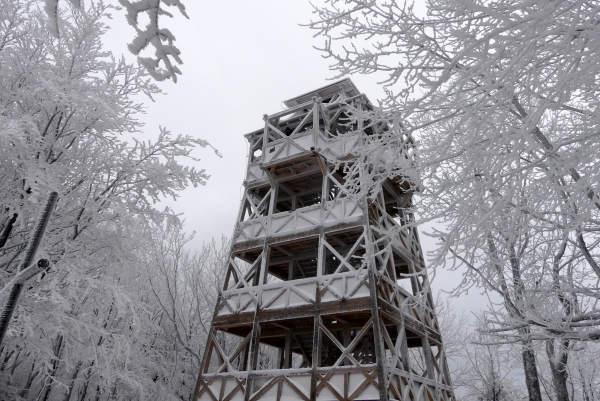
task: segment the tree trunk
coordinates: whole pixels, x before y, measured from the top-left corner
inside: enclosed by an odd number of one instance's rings
[[[540,386],[535,355],[532,342],[530,338],[530,328],[527,326],[519,329],[519,333],[522,339],[522,352],[524,372],[530,401],[542,401]],[[521,277],[520,262],[514,247],[514,242],[509,242],[508,246],[510,251],[510,260],[515,296],[514,304],[516,304],[519,310],[520,320],[523,321],[525,306],[525,291],[523,282]]]
[[[40,373],[39,368],[36,372],[35,369],[35,365],[36,367],[35,360],[34,360],[32,364],[29,376],[25,386],[24,387],[20,392],[19,396],[24,399],[27,399],[28,393],[34,380],[39,374]]]
[[[498,256],[497,249],[491,234],[488,234],[487,240],[488,250],[500,281],[501,293],[504,300],[504,305],[511,318],[518,322],[524,322],[525,320],[522,312],[523,308],[523,295],[524,291],[521,277],[519,260],[514,249],[514,244],[509,244],[509,248],[511,253],[510,261],[513,278],[514,299],[511,299],[508,285],[504,275],[502,266],[495,261],[501,260]],[[524,326],[518,330],[521,340],[523,365],[528,393],[530,401],[542,401],[540,386],[535,355],[530,337],[530,330],[529,326]]]
[[[557,401],[569,401],[569,397],[567,383],[568,376],[567,369],[568,354],[567,349],[569,345],[569,341],[562,341],[560,345],[561,347],[557,356],[554,345],[554,340],[546,340],[546,350],[552,375],[552,379],[555,389]]]
[[[519,332],[523,338],[522,343],[522,355],[526,384],[529,396],[529,401],[542,401],[541,393],[534,350],[533,349],[531,340],[528,338],[530,330],[528,326],[519,330]]]
[[[75,382],[80,370],[83,363],[84,362],[80,361],[76,364],[74,371],[67,388],[63,401],[69,401],[69,400],[71,396],[72,392]]]
[[[100,385],[97,385],[96,392],[96,396],[94,401],[99,401],[100,399],[101,394],[101,390]]]
[[[15,350],[14,349],[10,350],[11,351],[6,350],[6,355],[3,359],[1,364],[0,365],[0,372],[4,371],[6,367],[6,365],[12,356],[15,352]],[[5,348],[6,347],[2,347],[2,351],[1,349],[0,355],[4,352]]]
[[[87,397],[87,393],[90,383],[90,379],[92,374],[92,370],[94,366],[94,360],[92,360],[89,367],[88,368],[85,377],[85,382],[80,390],[79,399],[79,401],[85,401],[86,397]]]
[[[7,242],[15,222],[19,214],[15,213],[14,213],[4,227],[0,235],[0,248],[3,248],[6,243]]]
[[[58,333],[55,345],[54,353],[55,357],[52,361],[52,367],[49,373],[49,377],[52,378],[55,374],[57,370],[60,363],[61,358],[64,347],[64,337]],[[52,388],[52,380],[46,381],[38,399],[42,401],[48,401],[49,396]]]

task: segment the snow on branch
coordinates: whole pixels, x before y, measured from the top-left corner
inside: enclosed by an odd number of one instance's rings
[[[59,36],[58,17],[58,10],[59,0],[45,0],[45,5],[44,9],[48,16],[49,23],[49,27],[50,31],[53,36],[57,37]],[[72,5],[77,8],[81,8],[82,4],[81,5],[81,0],[69,0]]]
[[[135,55],[138,55],[138,59],[142,65],[146,68],[153,78],[159,81],[170,79],[177,83],[177,74],[181,74],[180,69],[173,63],[173,59],[178,65],[183,63],[180,57],[180,50],[174,45],[175,37],[170,30],[159,27],[159,17],[165,15],[172,18],[174,16],[165,10],[164,6],[173,6],[177,7],[182,15],[189,18],[185,11],[185,7],[180,0],[141,0],[132,2],[128,0],[119,0],[120,4],[126,8],[127,12],[127,20],[130,25],[136,29],[137,35],[134,39],[128,46],[129,50]],[[149,45],[155,48],[155,58],[145,57],[139,57],[140,52],[147,48]],[[144,28],[140,30],[139,21],[140,14],[146,14],[149,18],[149,24]]]
[[[125,7],[127,13],[126,17],[128,22],[136,31],[136,35],[128,46],[130,51],[137,56],[140,63],[156,81],[170,79],[177,83],[177,76],[182,73],[176,64],[184,64],[180,56],[181,52],[174,44],[176,38],[170,30],[159,26],[159,20],[162,15],[173,19],[173,14],[167,11],[165,7],[176,7],[183,16],[188,17],[183,4],[180,0],[141,0],[135,1],[119,0],[120,4]],[[45,11],[49,18],[49,28],[53,36],[59,37],[60,33],[58,21],[59,7],[60,0],[45,0]],[[140,57],[141,52],[149,47],[154,48],[154,57]],[[83,6],[81,0],[69,0],[73,7],[81,10]],[[140,27],[140,15],[146,15],[150,22],[144,27]]]

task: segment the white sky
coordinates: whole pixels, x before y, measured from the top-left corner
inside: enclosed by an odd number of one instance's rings
[[[162,21],[175,35],[184,63],[180,68],[183,73],[176,84],[169,82],[159,84],[168,96],[158,96],[154,103],[147,101],[147,114],[141,118],[145,122],[144,139],[155,138],[160,124],[175,134],[187,134],[208,140],[224,157],[219,159],[210,149],[203,149],[194,155],[202,159],[196,166],[205,169],[211,178],[205,187],[185,190],[177,201],[165,202],[178,212],[184,213],[187,230],[197,232],[193,245],[197,247],[214,237],[217,241],[222,235],[231,236],[239,209],[246,164],[247,146],[244,134],[263,127],[262,115],[274,113],[283,109],[283,101],[327,84],[334,75],[328,68],[328,63],[313,46],[321,46],[325,40],[313,37],[312,30],[298,25],[307,22],[312,18],[312,8],[308,0],[287,1],[269,0],[241,1],[209,1],[187,0],[185,4],[190,20],[178,15],[173,20],[163,17]],[[111,28],[105,41],[107,49],[118,55],[125,54],[133,60],[125,45],[133,38],[134,30],[126,25],[124,11],[113,11],[113,20],[109,22]],[[367,95],[373,103],[384,94],[374,76],[352,75],[351,79],[361,91]],[[438,271],[433,288],[449,290],[460,281],[460,273]],[[485,300],[473,294],[455,301],[456,310],[477,310]],[[422,234],[424,249],[432,246]]]

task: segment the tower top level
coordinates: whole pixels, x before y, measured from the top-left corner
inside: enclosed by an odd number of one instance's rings
[[[379,163],[411,161],[412,143],[409,138],[380,150],[371,166],[357,164],[357,151],[377,137],[399,126],[392,123],[369,121],[370,102],[348,78],[285,101],[286,109],[264,117],[264,128],[245,135],[250,144],[244,193],[224,274],[224,282],[217,301],[194,397],[198,401],[454,401],[441,337],[434,309],[417,230],[408,223],[414,219],[406,206],[411,202],[413,186],[404,178],[384,181],[367,196],[356,189],[357,183],[369,180]]]
[[[347,107],[359,102],[367,105],[367,109],[372,109],[372,106],[366,95],[361,93],[352,81],[348,78],[336,82],[311,91],[282,102],[288,108],[271,115],[263,115],[265,119],[273,119],[278,122],[284,122],[289,126],[300,121],[293,118],[311,111],[311,107],[314,102],[325,104],[327,109],[331,109],[335,106],[335,110],[339,110],[345,101]],[[262,128],[244,135],[250,141],[254,138],[262,134],[263,130]]]
[[[275,113],[263,116],[265,123],[264,127],[245,135],[250,145],[250,151],[245,185],[250,187],[264,184],[283,166],[289,169],[300,164],[349,160],[355,157],[357,147],[363,146],[371,135],[379,134],[388,129],[389,125],[384,122],[370,124],[360,117],[360,112],[373,110],[373,106],[365,95],[361,93],[350,79],[344,79],[285,101],[286,109]],[[397,156],[398,153],[406,153],[409,148],[403,145],[404,149],[389,147],[381,156],[381,162],[385,162]]]

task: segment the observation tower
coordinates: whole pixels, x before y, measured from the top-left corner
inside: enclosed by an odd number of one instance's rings
[[[349,117],[373,106],[348,78],[284,102],[287,109],[264,117],[265,127],[245,135],[250,145],[244,194],[232,242],[224,282],[216,305],[193,400],[209,401],[376,400],[448,401],[454,399],[441,337],[416,229],[405,225],[413,218],[407,210],[412,198],[412,185],[404,179],[387,179],[367,196],[355,189],[363,170],[373,172],[376,166],[357,168],[355,150],[390,127],[383,123],[374,125]],[[384,150],[381,157],[412,157],[412,143],[407,140]]]

